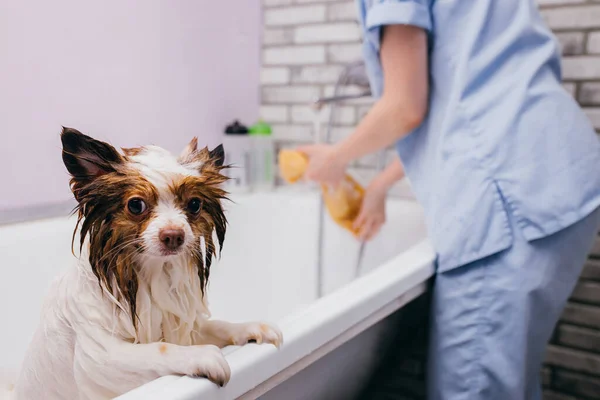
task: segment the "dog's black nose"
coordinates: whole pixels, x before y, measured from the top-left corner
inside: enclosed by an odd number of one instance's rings
[[[164,245],[167,249],[171,250],[175,250],[179,248],[184,242],[185,235],[183,229],[164,229],[159,232],[159,239]]]

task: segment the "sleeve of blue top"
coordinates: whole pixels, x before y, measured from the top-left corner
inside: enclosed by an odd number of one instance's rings
[[[388,25],[410,25],[422,28],[427,31],[430,31],[432,25],[429,4],[431,0],[363,0],[363,7],[365,7],[366,15],[365,21],[366,29],[366,39],[370,41],[379,52],[380,44],[380,35],[381,27]]]

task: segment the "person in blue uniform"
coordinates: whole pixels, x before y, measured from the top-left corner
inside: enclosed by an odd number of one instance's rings
[[[559,47],[532,0],[358,0],[359,18],[364,36],[364,57],[376,103],[348,138],[333,145],[317,145],[301,148],[309,157],[308,179],[334,185],[339,183],[350,161],[395,144],[399,158],[370,184],[358,223],[365,239],[371,238],[383,221],[383,199],[389,184],[407,174],[416,197],[424,207],[429,235],[437,254],[437,268],[432,303],[432,329],[429,349],[428,398],[446,400],[481,399],[508,400],[541,399],[540,368],[548,340],[579,275],[600,224],[600,142],[585,114],[562,86]]]

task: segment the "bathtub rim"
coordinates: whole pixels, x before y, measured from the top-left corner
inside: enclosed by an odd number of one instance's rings
[[[181,376],[165,376],[141,386],[116,398],[120,400],[142,399],[153,400],[168,398],[175,400],[210,399],[254,399],[308,366],[411,301],[427,290],[427,282],[434,274],[435,253],[429,239],[425,239],[382,265],[343,287],[311,303],[305,308],[284,318],[278,325],[284,332],[284,346],[278,350],[269,345],[252,345],[225,348],[224,352],[232,371],[232,379],[226,388],[219,388],[206,379]]]

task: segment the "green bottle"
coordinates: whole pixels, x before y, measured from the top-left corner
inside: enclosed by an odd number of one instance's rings
[[[251,163],[250,176],[252,188],[259,191],[272,189],[274,185],[274,145],[272,135],[272,127],[261,119],[257,123],[249,127],[248,131],[252,142],[251,157]]]

